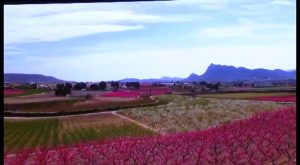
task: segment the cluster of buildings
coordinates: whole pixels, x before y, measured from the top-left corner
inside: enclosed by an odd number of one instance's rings
[[[30,83],[16,83],[4,82],[4,89],[39,89],[54,90],[56,87],[56,83],[32,83],[34,82]]]

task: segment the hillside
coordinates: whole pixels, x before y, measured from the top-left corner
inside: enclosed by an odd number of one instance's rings
[[[244,80],[254,80],[285,79],[295,79],[296,77],[296,70],[292,71],[286,71],[278,69],[272,70],[264,69],[260,68],[258,69],[249,69],[242,67],[238,67],[222,65],[211,64],[207,69],[205,73],[201,75],[192,74],[187,78],[182,81],[184,81],[188,82],[195,81],[223,81]]]
[[[132,78],[126,78],[118,81],[125,83],[126,82],[145,82],[149,83],[158,82],[172,82],[179,81],[183,82],[202,81],[225,81],[248,80],[253,80],[257,81],[264,80],[271,80],[296,79],[296,69],[292,70],[285,71],[280,69],[271,70],[259,68],[257,69],[248,69],[244,67],[237,67],[224,65],[210,64],[205,73],[201,75],[198,75],[194,73],[190,74],[187,78],[169,77],[164,76],[160,78],[140,79]],[[8,73],[4,73],[4,82],[21,83],[28,83],[32,82],[45,83],[62,83],[68,81],[58,79],[51,76],[47,76],[39,74],[26,74]]]
[[[61,80],[51,76],[47,76],[39,74],[28,74],[10,73],[4,73],[4,82],[17,83],[30,83],[34,82],[37,83],[62,83],[67,81]]]

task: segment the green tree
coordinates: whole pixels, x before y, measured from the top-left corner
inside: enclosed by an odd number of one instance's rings
[[[80,82],[82,83],[76,83],[73,88],[76,90],[79,90],[86,89],[87,86],[86,83]]]
[[[106,82],[102,81],[99,83],[99,89],[101,90],[105,90],[107,85]]]
[[[66,85],[64,84],[58,84],[56,85],[55,94],[57,96],[66,96],[67,94],[71,94],[71,91],[72,85],[68,83]]]
[[[98,90],[99,89],[99,85],[95,84],[91,84],[90,87],[91,90]]]
[[[118,89],[120,84],[118,84],[120,83],[116,81],[114,82],[115,81],[111,82],[111,87],[114,89]]]

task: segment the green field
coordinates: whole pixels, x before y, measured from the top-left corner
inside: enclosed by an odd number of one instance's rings
[[[58,118],[49,119],[5,120],[4,123],[4,151],[6,152],[13,153],[21,149],[30,148],[34,148],[39,146],[48,147],[53,147],[59,145],[65,145],[72,144],[85,141],[106,139],[122,137],[129,136],[133,136],[154,135],[155,133],[149,130],[143,128],[135,124],[130,123],[112,115],[102,115],[94,116],[82,116],[78,117]]]
[[[212,98],[236,99],[249,99],[257,97],[272,96],[292,96],[297,94],[293,92],[282,92],[266,93],[256,93],[252,92],[250,93],[234,93],[218,94],[211,94],[199,95],[199,97]]]

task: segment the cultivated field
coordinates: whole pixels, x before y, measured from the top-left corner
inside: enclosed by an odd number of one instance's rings
[[[92,140],[96,140],[116,138],[128,136],[137,136],[154,135],[155,133],[130,122],[124,120],[114,115],[110,114],[100,114],[96,115],[95,114],[91,115],[86,115],[67,117],[56,118],[38,119],[5,119],[4,124],[4,150],[7,152],[15,152],[21,149],[28,148],[34,148],[40,146],[47,147],[51,147],[60,145],[65,144],[72,144]]]
[[[251,87],[231,87],[221,88],[220,91],[223,92],[294,92],[296,91],[296,87],[294,86],[288,86],[284,87],[259,87],[255,88]]]
[[[120,115],[121,114],[128,116],[139,121],[159,130],[163,132],[172,133],[189,131],[205,129],[211,127],[215,126],[234,120],[241,119],[249,117],[255,113],[266,110],[272,110],[286,107],[288,106],[273,102],[267,102],[247,100],[218,99],[216,99],[199,97],[195,98],[186,96],[179,96],[173,95],[171,96],[161,96],[157,98],[166,101],[171,101],[169,104],[150,107],[140,108],[132,108],[134,109],[120,111]]]
[[[19,89],[4,89],[3,93],[5,98],[13,97],[26,96],[37,94],[40,94],[46,92],[48,91],[44,90],[38,89],[40,90],[32,89],[21,89],[23,90]]]
[[[126,138],[118,140],[113,140],[105,142],[83,143],[75,146],[55,148],[51,150],[45,149],[36,149],[32,151],[23,150],[14,156],[3,155],[5,164],[100,164],[156,164],[160,165],[171,164],[296,164],[296,110],[294,106],[292,108],[283,109],[276,111],[271,111],[257,114],[250,118],[240,121],[231,122],[219,127],[202,131],[185,133],[169,136],[160,136],[141,138]]]
[[[4,105],[4,111],[23,112],[65,112],[80,111],[84,111],[96,109],[115,108],[143,105],[154,104],[156,101],[148,98],[143,99],[123,98],[112,98],[100,97],[96,97],[91,99],[77,98],[69,98],[63,99],[57,98],[50,101],[46,97],[47,101],[46,100],[38,102],[37,99],[44,99],[42,98],[28,98],[24,99],[28,102],[23,101],[22,103],[18,102],[6,102]]]
[[[257,97],[261,97],[278,96],[294,96],[297,94],[294,92],[278,92],[262,93],[258,93],[248,92],[246,93],[234,93],[216,94],[211,94],[199,95],[202,97],[213,98],[217,98],[234,99],[252,99]]]
[[[30,103],[34,103],[47,102],[56,101],[73,100],[83,99],[83,97],[56,97],[51,94],[47,93],[44,93],[40,94],[25,96],[20,96],[16,97],[4,98],[4,104],[15,104]]]
[[[59,162],[63,164],[117,164],[121,162],[125,164],[180,164],[184,163],[195,164],[202,162],[206,164],[242,164],[250,161],[254,164],[265,162],[262,164],[294,164],[295,160],[295,93],[282,92],[272,93],[240,93],[199,95],[195,97],[168,94],[163,88],[153,93],[154,97],[149,98],[137,97],[144,91],[122,91],[116,92],[110,91],[94,92],[89,100],[82,95],[82,91],[77,91],[76,96],[66,97],[55,97],[50,93],[21,97],[5,98],[4,111],[9,111],[26,113],[45,112],[62,112],[85,111],[93,109],[117,108],[118,111],[106,112],[99,112],[92,114],[84,114],[73,116],[50,117],[44,118],[4,118],[4,157],[6,164],[55,164]],[[283,104],[284,100],[294,102]]]
[[[121,90],[110,92],[109,92],[102,94],[102,96],[107,97],[126,97],[130,98],[133,97],[138,97],[142,95],[160,95],[169,94],[173,91],[168,87],[158,87],[144,86],[139,89],[131,90]]]

